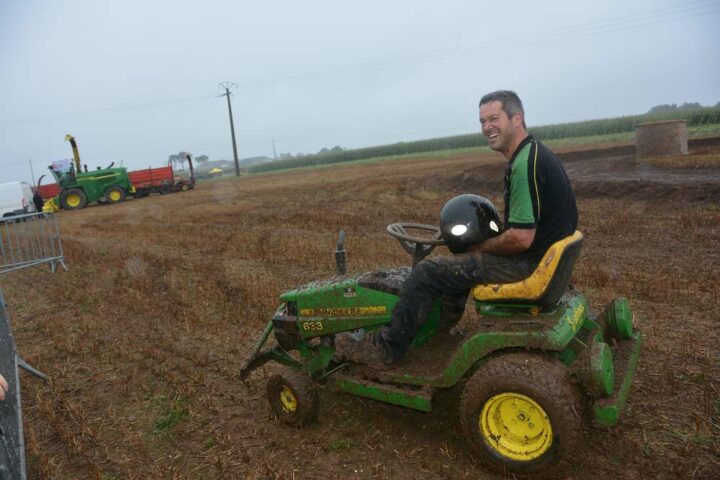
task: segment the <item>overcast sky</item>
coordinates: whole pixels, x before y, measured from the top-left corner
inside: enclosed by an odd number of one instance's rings
[[[720,99],[720,0],[563,0],[496,2],[461,0],[377,0],[349,1],[327,0],[204,1],[0,0],[0,181],[30,180],[30,158],[37,178],[52,160],[72,157],[64,135],[76,136],[82,161],[92,168],[115,161],[132,169],[164,165],[169,155],[183,150],[215,159],[233,159],[226,101],[216,84],[226,81],[236,82],[232,102],[240,158],[262,155],[273,156],[273,138],[279,153],[313,153],[324,147],[352,148],[478,131],[477,102],[483,94],[496,89],[515,89],[523,99],[529,126],[643,113],[656,104],[694,102],[714,106]]]

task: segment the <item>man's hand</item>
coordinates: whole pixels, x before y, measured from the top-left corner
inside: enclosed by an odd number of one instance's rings
[[[10,389],[8,383],[4,377],[0,373],[0,401],[4,400],[6,396],[6,392]]]
[[[470,248],[472,252],[488,253],[496,255],[508,256],[518,254],[528,249],[534,240],[536,228],[528,229],[510,228],[502,232],[499,236],[490,238],[479,244]]]

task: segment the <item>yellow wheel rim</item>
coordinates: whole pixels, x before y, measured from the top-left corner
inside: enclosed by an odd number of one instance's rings
[[[115,202],[119,201],[121,197],[121,193],[117,190],[114,190],[110,191],[108,196],[109,196],[110,201]]]
[[[66,201],[67,205],[71,207],[76,207],[80,205],[81,203],[81,199],[79,195],[77,194],[72,193],[68,195],[67,194]]]
[[[292,390],[288,386],[283,386],[280,395],[280,399],[283,410],[287,413],[295,413],[297,409],[297,399]]]
[[[548,451],[553,441],[553,436],[551,423],[547,415],[541,406],[531,398],[521,394],[508,392],[496,395],[487,401],[482,409],[479,420],[479,426],[480,432],[486,444],[503,456],[516,461],[531,461],[539,458]]]

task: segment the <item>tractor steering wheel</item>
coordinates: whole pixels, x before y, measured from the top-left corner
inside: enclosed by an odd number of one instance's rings
[[[438,245],[445,245],[445,241],[441,237],[441,233],[439,227],[425,224],[407,223],[394,223],[387,226],[386,229],[389,234],[398,240],[402,248],[413,257],[413,266],[419,262],[432,252]],[[431,237],[418,237],[409,235],[406,230],[419,230],[432,232],[435,234]]]

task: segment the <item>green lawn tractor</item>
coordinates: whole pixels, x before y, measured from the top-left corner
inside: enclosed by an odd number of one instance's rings
[[[341,332],[361,336],[388,323],[401,286],[412,268],[404,267],[355,275],[345,275],[344,235],[342,231],[336,254],[339,275],[328,280],[313,282],[282,294],[280,305],[239,373],[243,381],[255,369],[271,360],[284,365],[282,371],[269,378],[265,389],[274,414],[289,425],[301,425],[314,419],[318,412],[317,388],[321,386],[425,412],[431,411],[434,393],[457,386],[463,390],[459,402],[459,421],[464,435],[479,459],[490,467],[519,474],[554,473],[573,458],[583,442],[582,425],[589,420],[600,426],[615,425],[628,397],[643,338],[633,327],[633,316],[625,298],[615,298],[600,316],[590,312],[586,299],[568,283],[583,240],[580,231],[552,245],[530,277],[518,283],[478,285],[472,292],[478,319],[458,324],[465,332],[449,328],[458,321],[465,305],[452,298],[437,301],[406,356],[398,363],[380,371],[334,359],[334,337]],[[397,223],[386,228],[412,256],[415,264],[442,242],[437,226]]]

